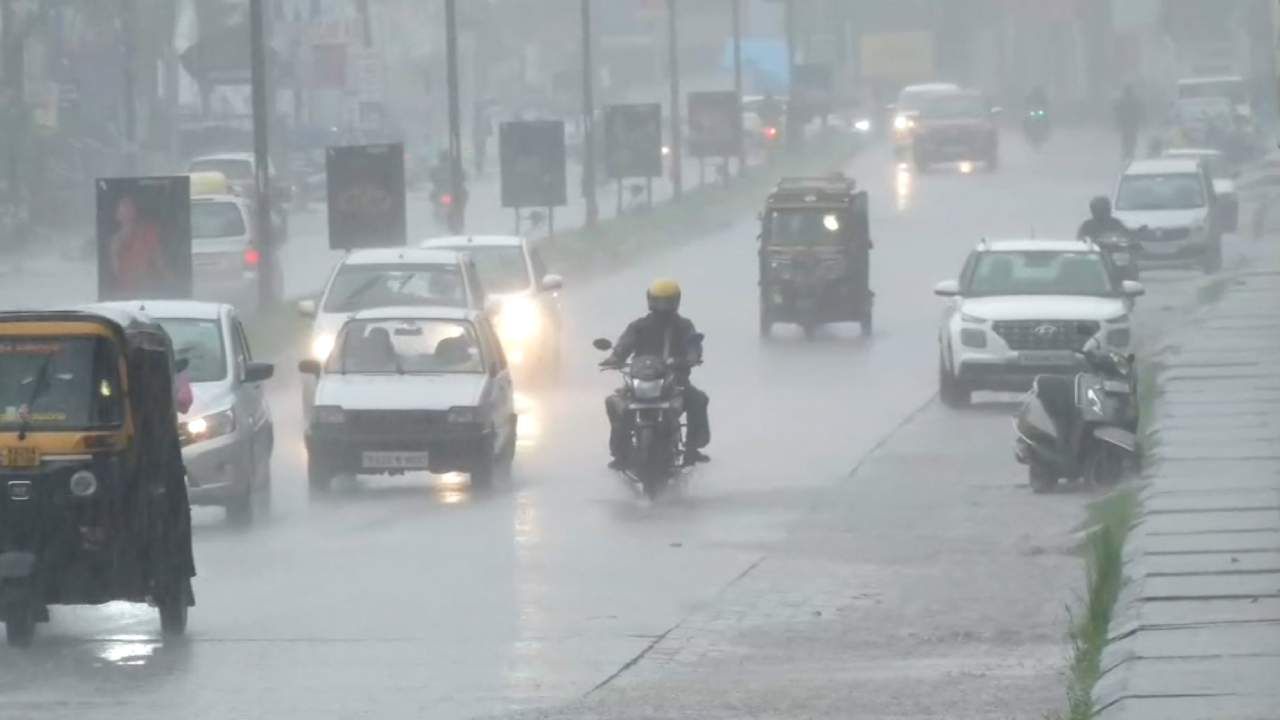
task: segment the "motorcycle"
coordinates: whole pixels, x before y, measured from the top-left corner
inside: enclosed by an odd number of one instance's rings
[[[1139,280],[1139,272],[1138,259],[1139,245],[1138,241],[1124,235],[1113,233],[1108,233],[1092,240],[1108,257],[1115,272],[1116,281],[1131,280],[1135,281]],[[1144,225],[1136,234],[1142,234],[1148,230]]]
[[[681,364],[672,359],[651,355],[634,356],[628,364],[603,368],[616,370],[622,375],[623,385],[619,392],[621,399],[621,414],[615,421],[625,423],[629,435],[628,454],[623,459],[625,467],[621,474],[651,500],[656,499],[687,470],[688,466],[684,461],[685,446],[684,395],[677,371]],[[592,342],[595,349],[607,352],[614,346],[609,340],[601,338]],[[701,335],[696,335],[694,341],[700,344]]]
[[[1015,418],[1015,456],[1018,462],[1027,466],[1030,485],[1036,493],[1051,492],[1060,479],[1085,481],[1098,486],[1111,486],[1138,470],[1139,458],[1137,389],[1133,355],[1124,356],[1101,350],[1092,338],[1080,352],[1087,368],[1074,376],[1038,375]],[[1081,332],[1092,332],[1093,328],[1087,326]]]
[[[1049,140],[1051,132],[1051,125],[1047,110],[1040,108],[1033,108],[1027,112],[1023,119],[1023,128],[1028,144],[1037,150],[1041,149]]]

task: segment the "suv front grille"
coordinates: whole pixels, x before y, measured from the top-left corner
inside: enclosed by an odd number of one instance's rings
[[[1089,337],[1099,332],[1100,324],[1094,321],[1036,320],[1018,320],[1016,321],[996,321],[993,326],[994,331],[1013,350],[1080,350]],[[1083,334],[1086,328],[1089,335]]]
[[[347,429],[353,434],[361,436],[371,436],[384,435],[401,436],[422,435],[447,424],[447,413],[442,411],[348,411],[346,415]]]

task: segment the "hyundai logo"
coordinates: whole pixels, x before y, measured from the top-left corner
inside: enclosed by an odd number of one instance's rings
[[[1039,338],[1043,339],[1047,339],[1057,334],[1058,330],[1057,326],[1049,324],[1043,324],[1034,328],[1033,334]]]

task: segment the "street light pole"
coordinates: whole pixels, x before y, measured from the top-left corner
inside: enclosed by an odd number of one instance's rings
[[[741,48],[742,33],[741,22],[741,0],[730,0],[733,42],[734,88],[740,109],[743,97],[742,57]],[[741,130],[741,112],[739,112],[738,153],[738,172],[741,176],[746,166],[746,155],[745,144]]]
[[[266,33],[263,0],[250,0],[251,67],[255,168],[255,212],[258,259],[258,288],[259,308],[268,305],[276,300],[273,279],[275,264],[272,219],[269,149],[269,122],[270,108],[268,87]]]
[[[138,153],[136,75],[136,6],[134,0],[120,0],[123,61],[124,129],[126,172],[131,176],[138,172]]]
[[[461,122],[460,111],[456,0],[444,0],[445,5],[449,135],[450,189],[454,202],[449,207],[448,224],[452,233],[461,233],[465,225],[466,192],[463,181]]]
[[[596,191],[596,148],[594,118],[594,73],[592,59],[592,43],[591,0],[581,0],[583,99],[583,173],[582,190],[585,202],[585,225],[590,228],[596,224],[599,214]]]
[[[670,89],[670,139],[672,170],[671,176],[673,199],[677,201],[683,197],[683,162],[680,102],[678,25],[677,18],[677,0],[667,0],[668,18]]]

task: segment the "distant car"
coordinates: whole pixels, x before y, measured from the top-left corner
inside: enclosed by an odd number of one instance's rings
[[[193,174],[212,173],[222,173],[230,183],[234,193],[252,202],[257,202],[256,158],[253,152],[228,152],[197,157],[191,160],[188,166],[188,172]],[[287,204],[292,198],[292,187],[280,182],[273,163],[268,162],[268,180],[271,184],[272,202],[273,234],[277,243],[285,242],[288,234],[288,219]]]
[[[893,143],[900,159],[906,159],[910,150],[920,108],[926,99],[940,93],[951,93],[958,92],[962,89],[956,84],[943,82],[909,85],[901,90],[895,103],[889,107],[892,117],[890,123],[893,130]]]
[[[271,481],[270,466],[274,445],[274,426],[271,411],[262,384],[274,375],[274,365],[255,361],[247,335],[235,309],[231,305],[188,301],[140,301],[108,304],[144,313],[163,327],[171,339],[177,359],[185,360],[195,402],[186,414],[179,416],[183,458],[187,473],[191,504],[224,506],[230,523],[247,524],[268,507]]]
[[[524,371],[543,376],[552,375],[558,371],[561,349],[561,311],[559,295],[564,283],[559,275],[549,273],[538,248],[526,238],[511,236],[460,236],[430,239],[421,243],[421,248],[465,252],[473,260],[488,297],[494,301],[494,324],[508,360],[517,373]]]
[[[1204,163],[1209,173],[1218,203],[1217,219],[1219,223],[1219,228],[1224,232],[1233,233],[1238,230],[1239,212],[1239,200],[1236,182],[1238,171],[1233,168],[1220,150],[1206,148],[1178,148],[1168,150],[1164,153],[1164,157],[1197,159]]]
[[[305,299],[298,304],[299,313],[314,319],[310,345],[310,357],[323,361],[327,357],[343,324],[357,312],[386,306],[413,307],[453,307],[479,311],[486,310],[486,293],[474,260],[454,251],[397,248],[356,250],[346,255],[333,271],[318,301]],[[303,381],[303,408],[309,411],[313,386]]]
[[[994,115],[998,112],[981,93],[962,90],[950,92],[935,92],[921,98],[914,119],[910,141],[911,159],[918,171],[925,172],[933,165],[945,162],[982,163],[989,172],[999,167],[999,135]]]
[[[1133,280],[1117,281],[1102,251],[1089,241],[1007,240],[982,242],[969,256],[958,279],[938,283],[934,293],[950,300],[939,333],[939,380],[941,400],[950,407],[967,405],[974,390],[1026,391],[1037,374],[1074,374],[1083,362],[1078,352],[1089,339],[1096,338],[1103,349],[1127,353],[1133,342],[1131,314],[1133,300],[1144,293],[1142,285]]]
[[[1144,268],[1181,268],[1200,269],[1207,273],[1219,271],[1222,261],[1221,229],[1216,214],[1220,210],[1213,182],[1205,163],[1195,157],[1139,159],[1129,164],[1117,183],[1113,203],[1114,215],[1128,227],[1137,230],[1139,267]]]
[[[192,198],[190,216],[192,239],[194,293],[198,299],[232,303],[243,309],[255,307],[258,294],[261,257],[253,231],[252,203],[239,196],[229,195],[211,195]],[[283,286],[283,270],[277,262],[272,269],[272,284],[277,291]]]
[[[473,485],[483,486],[509,471],[515,453],[517,426],[511,375],[488,314],[464,308],[401,307],[361,311],[345,323],[327,361],[302,360],[299,370],[317,377],[316,404],[306,431],[309,482],[313,492],[327,492],[336,477],[426,471],[435,473],[468,472]]]

